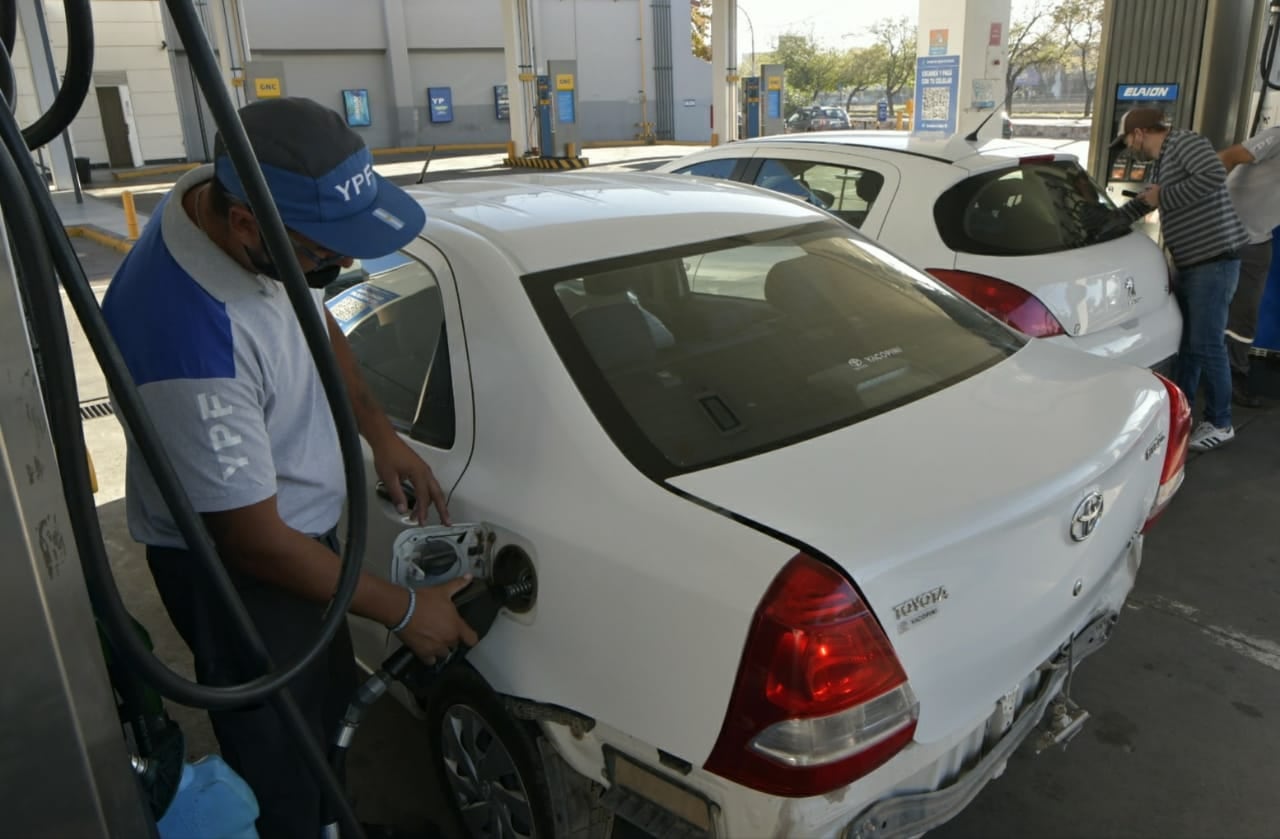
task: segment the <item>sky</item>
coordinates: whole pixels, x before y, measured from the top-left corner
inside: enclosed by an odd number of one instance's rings
[[[868,45],[872,40],[865,30],[881,18],[909,17],[913,22],[918,18],[919,0],[739,0],[739,47],[744,54],[751,50],[751,30],[747,18],[754,27],[756,52],[767,52],[775,43],[778,35],[790,32],[811,33],[822,45],[830,47],[851,47]],[[1013,0],[1012,7],[1015,15],[1029,0]]]

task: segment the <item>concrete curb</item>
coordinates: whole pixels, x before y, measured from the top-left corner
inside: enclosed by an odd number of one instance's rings
[[[123,254],[129,253],[133,245],[132,241],[125,237],[94,225],[75,225],[65,227],[68,236],[85,238]]]
[[[376,157],[385,156],[424,154],[430,154],[440,152],[457,152],[462,151],[485,152],[505,152],[509,149],[506,143],[484,143],[464,144],[444,144],[406,147],[395,147],[372,149],[371,154]]]
[[[197,168],[204,164],[194,163],[187,163],[183,164],[177,164],[156,166],[124,171],[116,171],[112,173],[115,180],[122,181],[144,179],[159,175],[184,173]]]
[[[561,170],[586,168],[589,164],[588,159],[575,157],[567,158],[510,157],[504,159],[503,165],[515,168],[528,168]]]

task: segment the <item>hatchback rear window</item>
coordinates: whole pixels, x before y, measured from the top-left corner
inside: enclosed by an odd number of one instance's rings
[[[1003,169],[980,173],[964,180],[944,192],[935,203],[934,216],[941,237],[951,250],[980,255],[1030,255],[1070,251],[1130,233],[1129,226],[1111,224],[1113,204],[1079,165],[1071,161],[1024,161]]]
[[[950,290],[868,242],[851,237],[847,226],[825,222],[775,234],[735,238],[525,277],[526,288],[563,361],[603,427],[629,458],[648,474],[665,477],[761,453],[867,419],[922,398],[993,365],[1021,347],[1026,340],[954,295]]]

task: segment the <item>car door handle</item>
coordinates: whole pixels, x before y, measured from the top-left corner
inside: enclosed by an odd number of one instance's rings
[[[407,504],[409,509],[416,507],[416,492],[412,484],[406,480],[401,480],[401,486]],[[394,503],[391,497],[386,482],[379,480],[375,487],[375,491],[378,497],[390,503]]]

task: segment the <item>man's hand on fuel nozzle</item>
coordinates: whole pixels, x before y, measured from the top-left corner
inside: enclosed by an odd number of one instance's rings
[[[407,479],[415,489],[416,501],[411,514],[418,525],[425,525],[430,507],[435,507],[443,524],[451,525],[445,495],[430,467],[397,435],[391,434],[374,451],[374,466],[379,479],[383,482],[392,501],[401,514],[411,513],[400,482]]]
[[[1159,198],[1160,194],[1160,186],[1158,184],[1150,186],[1146,189],[1138,196],[1138,200],[1142,201],[1149,206],[1153,208],[1159,208],[1160,204]]]
[[[473,648],[479,641],[478,635],[463,619],[458,613],[452,598],[472,581],[470,574],[445,584],[416,589],[417,603],[414,613],[407,627],[397,633],[397,637],[421,659],[429,664],[448,655],[452,649],[460,644]]]

